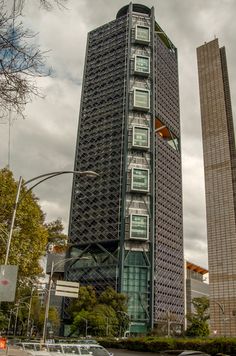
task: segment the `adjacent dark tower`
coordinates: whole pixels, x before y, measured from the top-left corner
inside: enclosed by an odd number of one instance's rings
[[[119,11],[115,20],[90,32],[88,36],[81,103],[78,137],[75,159],[75,170],[93,170],[100,174],[98,179],[85,179],[75,175],[73,185],[69,233],[71,247],[69,256],[80,256],[79,260],[66,269],[66,279],[79,281],[85,285],[92,284],[99,292],[108,286],[129,295],[129,314],[131,318],[131,333],[144,333],[155,324],[164,329],[171,319],[174,332],[179,332],[184,320],[184,278],[182,217],[182,195],[178,80],[177,51],[173,44],[155,21],[154,10],[142,5],[130,3]]]
[[[236,212],[235,208],[236,198],[236,155],[233,123],[227,67],[225,48],[219,48],[218,39],[214,39],[212,42],[206,43],[197,49],[202,127],[205,180],[207,224],[209,270],[211,331],[216,335],[229,336],[236,336],[236,323],[235,319],[236,311],[236,280],[235,276],[236,264]]]

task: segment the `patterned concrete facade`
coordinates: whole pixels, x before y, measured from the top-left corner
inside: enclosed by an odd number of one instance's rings
[[[235,146],[232,113],[226,59],[225,48],[219,48],[218,39],[214,39],[213,41],[206,43],[197,49],[202,127],[205,179],[208,249],[209,269],[211,330],[212,334],[226,336],[236,336],[236,232],[235,209],[235,195],[236,191],[235,182]]]

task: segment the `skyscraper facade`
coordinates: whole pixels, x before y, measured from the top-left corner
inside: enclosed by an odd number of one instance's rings
[[[131,320],[130,329],[131,333],[144,333],[155,324],[164,328],[170,315],[174,329],[179,330],[184,320],[184,276],[182,214],[182,190],[181,167],[178,75],[176,48],[156,22],[154,16],[154,10],[142,5],[131,3],[118,11],[116,19],[90,32],[88,36],[80,111],[80,116],[75,158],[75,170],[92,170],[98,172],[100,177],[93,179],[75,176],[73,182],[69,233],[71,257],[79,257],[79,259],[66,268],[66,279],[77,280],[82,284],[93,285],[99,292],[109,286],[128,295],[128,310]]]
[[[219,48],[218,38],[206,43],[197,49],[202,127],[204,161],[207,225],[209,272],[211,329],[213,334],[220,335],[236,336],[236,280],[235,276],[236,264],[236,218],[235,214],[236,190],[236,155],[233,123],[227,67],[225,48]]]

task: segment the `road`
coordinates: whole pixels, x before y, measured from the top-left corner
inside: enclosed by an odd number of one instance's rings
[[[140,352],[126,350],[116,349],[109,349],[109,351],[113,353],[114,356],[159,356],[162,355],[158,353]],[[21,350],[9,347],[8,356],[25,356],[26,354]],[[4,356],[6,355],[5,351],[1,350],[0,352],[0,356]]]
[[[141,352],[127,350],[115,349],[108,349],[108,351],[113,353],[114,356],[145,356],[161,356],[161,354],[159,353]]]

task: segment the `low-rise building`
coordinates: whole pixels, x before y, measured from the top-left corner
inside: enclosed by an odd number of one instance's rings
[[[209,297],[208,271],[208,270],[204,268],[189,261],[186,261],[186,314],[188,314],[194,312],[194,309],[192,303],[193,298],[206,296],[204,297]]]

